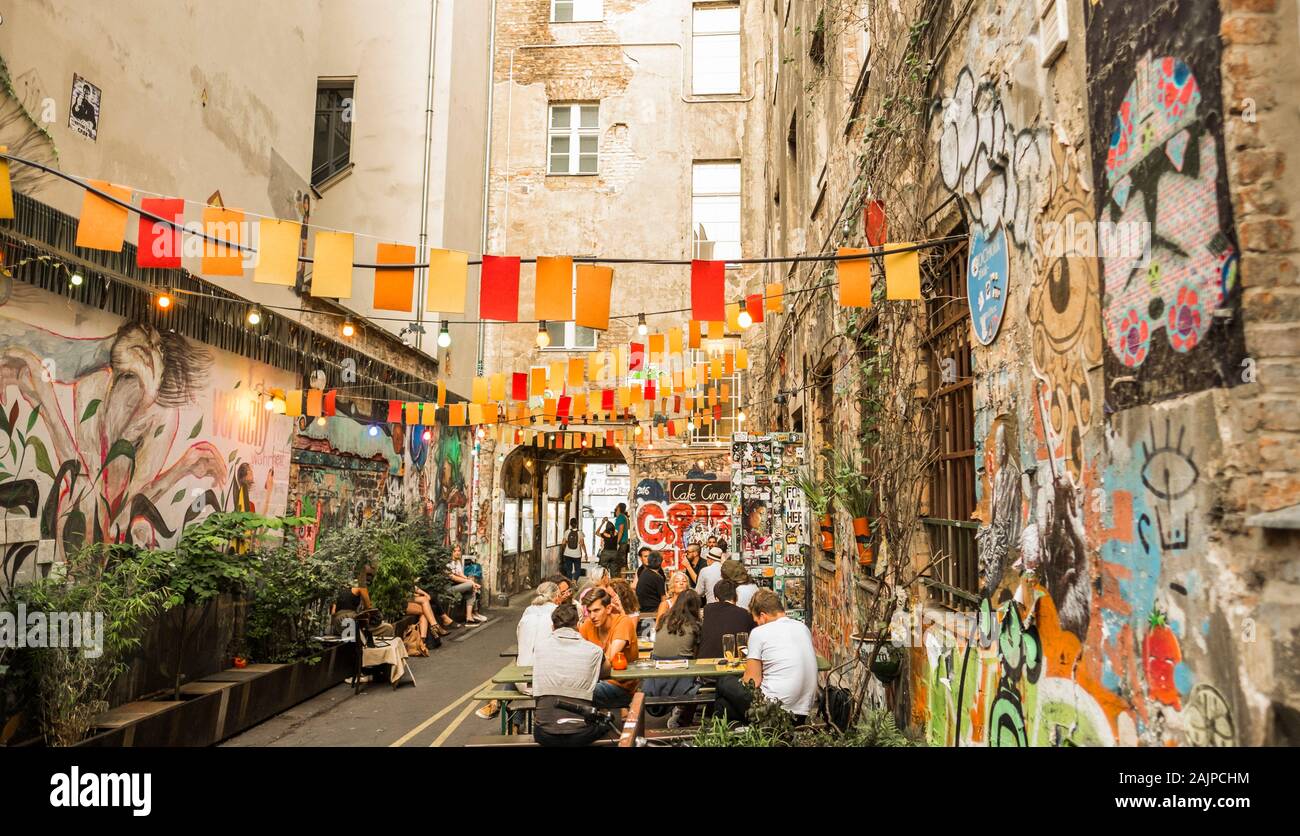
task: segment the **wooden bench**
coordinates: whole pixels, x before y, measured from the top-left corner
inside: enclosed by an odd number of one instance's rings
[[[521,736],[509,734],[510,720],[514,715],[522,715],[523,721],[522,725],[527,733],[531,735],[533,715],[536,709],[536,701],[516,690],[489,686],[475,694],[471,699],[487,702],[495,700],[500,703],[501,736]]]

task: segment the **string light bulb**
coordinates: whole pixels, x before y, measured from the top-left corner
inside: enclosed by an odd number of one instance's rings
[[[264,409],[269,412],[275,411],[275,402],[273,398],[269,398],[264,401]]]
[[[379,430],[377,426],[371,425],[368,430],[368,434],[372,437],[379,435]]]
[[[246,320],[249,325],[254,326],[260,324],[262,317],[260,309],[256,307],[251,307],[246,316]]]
[[[344,338],[352,338],[355,334],[356,329],[354,324],[350,321],[345,320],[341,327],[341,333]]]
[[[325,426],[327,422],[326,418],[323,416],[317,417],[316,424],[319,426]]]
[[[551,339],[546,326],[546,321],[539,321],[539,329],[536,338],[536,343],[539,349],[544,349],[550,345]]]
[[[155,302],[158,308],[165,311],[170,309],[174,302],[174,298],[169,291],[164,290],[159,292],[155,299]]]
[[[739,302],[739,312],[737,316],[737,323],[742,330],[746,330],[753,325],[753,321],[752,317],[748,311],[745,300],[742,298]]]
[[[70,277],[69,281],[72,286],[81,286],[84,280],[82,275],[79,273],[73,273]]]
[[[648,333],[648,327],[645,313],[640,313],[638,319],[638,324],[637,331],[640,336],[646,336]]]
[[[737,414],[737,422],[744,422],[746,419],[746,414],[743,409]]]
[[[443,320],[437,340],[438,347],[445,348],[450,346],[452,341],[447,322]]]
[[[639,423],[634,426],[634,435],[639,436],[642,434],[642,428]]]
[[[431,441],[432,437],[431,430],[425,429],[422,435],[422,439],[426,442]]]

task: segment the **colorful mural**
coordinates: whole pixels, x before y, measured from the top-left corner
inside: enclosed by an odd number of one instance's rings
[[[705,543],[710,536],[717,536],[721,542],[731,543],[731,481],[668,481],[666,485],[657,479],[641,479],[635,491],[634,510],[639,544],[661,552],[666,570],[676,570],[687,546],[693,543]]]
[[[290,419],[263,410],[257,388],[287,387],[293,379],[284,372],[200,345],[147,322],[128,321],[72,303],[54,304],[45,292],[21,283],[7,283],[0,309],[0,427],[8,442],[0,446],[0,503],[7,515],[4,577],[10,581],[31,571],[30,556],[43,565],[61,558],[65,551],[91,541],[130,542],[162,547],[173,545],[187,524],[209,511],[249,507],[275,515],[284,511],[287,497]]]

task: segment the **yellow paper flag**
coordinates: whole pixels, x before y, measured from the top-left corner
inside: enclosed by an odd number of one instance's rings
[[[295,417],[302,415],[302,390],[291,390],[286,393],[286,416]]]
[[[461,426],[465,426],[467,414],[466,404],[462,403],[457,403],[448,406],[448,425],[454,427]]]
[[[233,244],[242,245],[242,228],[245,217],[241,211],[209,206],[202,211],[202,222],[205,235]],[[201,268],[202,274],[218,276],[243,276],[242,252],[234,247],[205,240]]]
[[[738,318],[741,306],[737,303],[731,303],[726,305],[726,330],[732,333],[736,333],[741,331]]]
[[[433,426],[436,422],[437,405],[431,402],[425,402],[422,406],[422,410],[421,423],[426,426]]]
[[[573,319],[574,282],[573,261],[571,257],[549,257],[539,256],[536,261],[535,282],[534,318],[538,320],[557,321],[568,321]]]
[[[884,256],[884,266],[886,277],[886,299],[891,300],[918,300],[922,299],[920,284],[919,252],[914,250],[910,252],[889,254]],[[901,242],[891,246],[900,248],[913,247],[912,243]]]
[[[505,384],[505,377],[504,373],[493,373],[490,379],[490,399],[494,401],[502,401],[506,399]]]
[[[606,353],[597,351],[589,353],[589,361],[591,381],[599,381],[604,379],[606,374]]]
[[[407,402],[405,405],[405,424],[412,426],[420,424],[419,418],[420,406],[418,402]]]
[[[569,359],[568,366],[568,385],[573,388],[580,387],[585,384],[585,360],[580,357],[575,357]]]
[[[440,379],[437,382],[437,406],[442,407],[446,405],[446,384],[444,380]]]
[[[258,240],[254,266],[253,281],[257,283],[285,286],[292,286],[296,283],[301,231],[301,225],[297,222],[272,218],[262,218],[259,222]]]
[[[782,283],[768,283],[765,289],[765,310],[779,313],[783,311],[783,305],[784,289]]]
[[[549,387],[553,392],[557,393],[563,388],[567,375],[567,367],[565,361],[553,361],[550,365],[550,369],[548,383]]]
[[[719,321],[714,321],[709,323],[708,332],[708,339],[713,340],[720,340],[724,338],[724,323]]]
[[[671,355],[681,355],[683,348],[683,334],[681,328],[673,328],[668,333],[668,350]]]
[[[0,158],[0,219],[11,219],[15,217],[13,202],[12,186],[8,161]],[[0,153],[8,153],[8,147],[0,144]]]
[[[311,296],[345,299],[351,298],[354,248],[354,237],[352,233],[321,231],[316,234],[311,281]]]
[[[735,362],[737,370],[744,370],[748,368],[749,364],[748,352],[747,349],[741,348],[737,350]]]
[[[476,377],[472,380],[471,397],[471,402],[475,404],[485,404],[488,400],[488,380],[483,377]]]
[[[866,258],[841,260],[836,262],[839,288],[839,306],[844,307],[870,307],[872,303],[871,260]],[[863,249],[840,247],[837,254],[842,256],[861,255],[871,251]]]
[[[427,280],[426,310],[447,313],[465,313],[468,264],[468,255],[464,252],[442,249],[430,249]]]
[[[484,423],[484,405],[477,403],[471,403],[468,408],[469,410],[469,424],[477,426]]]
[[[107,200],[89,190],[85,190],[75,241],[77,247],[115,252],[120,252],[123,246],[128,218],[128,209]],[[124,202],[130,203],[132,195],[130,188],[92,179],[88,184]],[[13,217],[12,194],[8,194],[10,211],[6,217]]]
[[[604,331],[608,329],[613,270],[609,267],[583,264],[577,267],[577,285],[575,321],[576,325]]]

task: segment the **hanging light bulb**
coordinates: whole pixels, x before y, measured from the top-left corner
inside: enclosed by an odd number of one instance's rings
[[[476,431],[476,436],[479,440],[485,438],[486,434],[485,430],[481,426]]]
[[[695,427],[695,423],[693,418],[687,418],[687,427],[688,431],[694,431]]]
[[[260,310],[256,307],[251,307],[246,316],[246,320],[249,325],[254,326],[260,324],[262,317]]]
[[[647,335],[648,331],[648,327],[645,314],[641,312],[638,319],[638,333],[641,337]]]
[[[269,412],[274,411],[275,407],[275,402],[273,398],[269,398],[265,400],[263,405],[265,410]]]
[[[739,312],[737,318],[737,323],[742,330],[747,329],[752,326],[753,322],[752,316],[748,312],[745,300],[742,298],[739,302]]]
[[[431,441],[432,437],[431,430],[425,429],[422,435],[422,439],[426,442]]]
[[[355,325],[350,321],[345,320],[341,327],[341,333],[344,338],[352,338],[355,334]]]
[[[737,414],[737,422],[744,422],[746,419],[746,415],[743,409]]]
[[[79,273],[73,273],[70,277],[69,281],[72,286],[81,286],[84,280],[82,275]]]
[[[372,437],[379,435],[379,430],[377,426],[371,425],[368,430],[368,434]]]
[[[164,290],[159,292],[155,299],[157,307],[162,310],[169,310],[173,304],[174,299],[169,291]]]
[[[634,428],[634,434],[639,437],[642,433],[642,427],[637,423]]]
[[[445,348],[451,346],[451,336],[448,329],[448,323],[443,320],[437,340],[438,347]]]
[[[539,329],[536,338],[536,343],[539,349],[544,349],[550,345],[551,339],[546,326],[546,321],[539,321]]]

